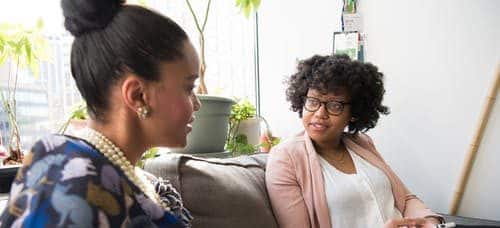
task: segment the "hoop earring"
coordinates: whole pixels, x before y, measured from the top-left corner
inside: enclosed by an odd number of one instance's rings
[[[148,107],[145,105],[141,107],[140,106],[137,110],[137,113],[140,119],[146,119],[148,117],[149,111]]]

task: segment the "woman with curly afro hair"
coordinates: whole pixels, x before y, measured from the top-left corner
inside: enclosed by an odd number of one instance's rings
[[[287,100],[291,102],[291,109],[299,114],[305,131],[273,148],[269,157],[266,173],[266,184],[277,221],[282,228],[303,227],[323,228],[354,227],[392,227],[405,226],[434,227],[436,223],[443,222],[442,217],[428,209],[423,202],[410,192],[383,159],[370,138],[364,133],[375,126],[381,114],[388,114],[390,109],[382,104],[384,92],[383,75],[375,65],[350,60],[347,55],[336,55],[322,56],[316,55],[299,63],[296,72],[288,80],[288,87],[286,91]]]

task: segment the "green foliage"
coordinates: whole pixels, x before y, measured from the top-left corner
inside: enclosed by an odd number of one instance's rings
[[[72,112],[71,116],[69,117],[72,119],[83,120],[88,119],[87,107],[85,103],[82,102],[77,105]]]
[[[346,0],[345,2],[344,11],[347,13],[356,13],[356,0]]]
[[[11,129],[11,136],[9,144],[10,151],[21,151],[20,146],[20,134],[17,122],[16,101],[17,79],[19,69],[28,68],[34,76],[38,76],[39,72],[39,61],[48,59],[48,45],[46,40],[42,34],[43,22],[40,18],[34,28],[26,28],[20,25],[4,24],[0,24],[0,65],[8,64],[9,71],[7,77],[7,83],[6,88],[0,91],[0,96],[3,107],[7,115]],[[13,65],[14,72],[11,71]]]
[[[270,149],[271,148],[276,145],[280,143],[281,139],[282,138],[276,137],[272,136],[266,136],[264,140],[263,139],[260,145],[261,147]]]
[[[158,155],[158,148],[155,147],[148,150],[142,155],[141,159],[139,159],[136,165],[137,167],[144,168],[144,167],[146,160],[157,157]]]
[[[242,11],[247,19],[252,11],[257,11],[260,5],[261,1],[262,0],[236,0],[236,7],[240,8],[241,13]]]
[[[46,40],[42,34],[43,22],[40,18],[34,28],[26,28],[20,25],[4,24],[0,24],[0,65],[4,64],[9,59],[15,63],[19,68],[23,68],[27,67],[33,74],[34,76],[38,76],[39,72],[39,60],[48,60],[48,45]]]
[[[232,152],[234,157],[235,156],[243,154],[250,154],[256,152],[258,148],[257,149],[258,145],[253,145],[248,143],[247,136],[243,134],[238,134],[231,140],[229,142],[226,147],[226,149]]]
[[[84,120],[88,119],[87,107],[85,103],[83,102],[80,103],[74,107],[69,117],[64,123],[59,130],[59,134],[64,134],[72,119],[73,120]]]
[[[232,106],[229,121],[229,133],[228,138],[226,144],[226,149],[230,151],[235,155],[244,154],[249,154],[257,151],[258,145],[252,145],[248,143],[247,136],[241,134],[237,134],[241,121],[256,117],[256,109],[254,105],[250,101],[246,99],[242,99]]]
[[[230,120],[231,122],[240,121],[255,117],[256,115],[256,109],[254,105],[248,100],[246,99],[242,99],[244,100],[240,100],[235,104],[233,105],[231,109]]]

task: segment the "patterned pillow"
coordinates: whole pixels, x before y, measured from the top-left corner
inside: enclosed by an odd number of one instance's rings
[[[278,227],[272,212],[265,185],[265,168],[266,154],[255,155],[224,159],[209,159],[197,158],[187,155],[169,154],[158,157],[147,162],[145,166],[145,170],[157,176],[169,180],[180,193],[185,207],[190,211],[194,218],[192,221],[193,227],[213,228],[231,228]]]

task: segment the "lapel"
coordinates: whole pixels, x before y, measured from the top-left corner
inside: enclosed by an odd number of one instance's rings
[[[382,170],[390,180],[397,207],[400,211],[404,211],[405,205],[404,198],[407,191],[399,180],[390,168],[380,156],[376,150],[365,137],[367,137],[360,133],[354,136],[343,135],[342,140],[347,148],[355,153],[376,167]],[[324,188],[324,180],[321,166],[318,155],[309,136],[305,130],[303,134],[305,145],[307,152],[307,161],[310,168],[310,175],[312,182],[312,190],[313,204],[315,216],[314,222],[320,226],[318,227],[331,227],[331,221]],[[316,225],[312,224],[314,228]]]
[[[404,199],[406,195],[409,192],[401,181],[383,159],[380,155],[378,151],[373,147],[369,141],[368,136],[358,133],[356,136],[346,135],[342,139],[346,147],[355,153],[360,156],[371,164],[383,171],[389,180],[390,181],[392,190],[397,208],[403,213],[405,207],[405,203]]]
[[[387,174],[388,168],[388,167],[383,160],[379,157],[375,151],[372,151],[372,149],[368,142],[366,140],[362,139],[360,135],[353,136],[345,134],[342,138],[342,140],[347,148],[355,153],[371,164],[378,168],[382,170]]]
[[[316,224],[316,226],[312,224],[312,227],[326,227],[331,228],[330,213],[327,205],[326,194],[324,188],[324,180],[321,166],[318,155],[315,150],[311,140],[306,131],[304,131],[303,135],[307,152],[308,164],[310,168],[310,172],[312,183],[312,193],[314,211],[315,217],[314,221]]]

